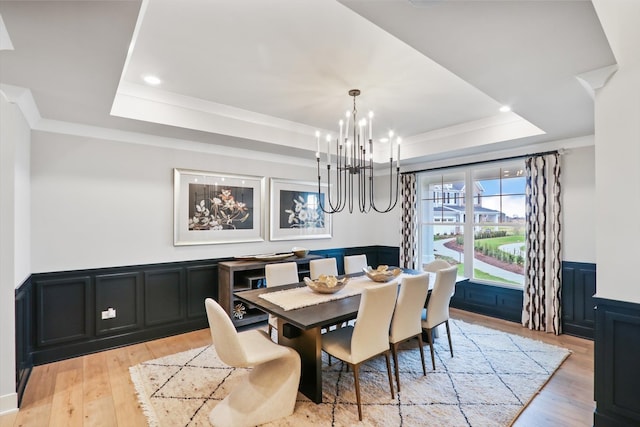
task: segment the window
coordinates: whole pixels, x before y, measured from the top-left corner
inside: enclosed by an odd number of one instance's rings
[[[426,264],[436,258],[441,258],[458,266],[459,274],[479,282],[522,288],[524,280],[525,238],[525,193],[524,160],[485,164],[462,168],[454,168],[423,173],[419,175],[420,209],[420,247],[422,263]]]

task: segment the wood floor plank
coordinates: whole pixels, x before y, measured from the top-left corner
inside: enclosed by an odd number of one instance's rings
[[[27,386],[20,411],[16,414],[0,416],[0,427],[92,426],[124,427],[143,427],[147,425],[146,419],[139,405],[128,368],[143,361],[211,344],[211,337],[208,328],[197,331],[102,352],[77,358],[35,367]],[[556,336],[524,329],[518,324],[463,311],[452,309],[450,314],[454,318],[568,348],[572,353],[540,392],[529,404],[514,423],[516,427],[575,427],[592,425],[595,406],[593,399],[593,342],[566,335]]]
[[[56,378],[54,393],[51,404],[51,410],[49,427],[79,427],[83,425],[83,367],[82,358],[75,358],[60,362],[59,368]]]
[[[22,399],[21,406],[23,408],[28,408],[34,406],[40,406],[50,402],[53,395],[53,391],[55,387],[55,380],[59,365],[55,363],[43,365],[34,367],[29,378],[25,392]]]
[[[112,397],[109,395],[98,399],[94,399],[85,403],[84,406],[83,423],[83,427],[93,427],[114,426],[118,426],[117,416],[116,411]],[[146,424],[142,424],[141,427],[145,425]]]
[[[108,369],[114,407],[116,412],[117,426],[125,427],[130,426],[146,426],[146,419],[138,402],[134,387],[129,374],[129,367],[134,365],[129,358],[126,347],[107,351],[106,358]]]
[[[156,358],[149,347],[148,343],[139,343],[126,347],[125,349],[128,357],[133,366],[142,362]]]
[[[83,357],[83,373],[84,377],[83,386],[84,395],[83,416],[83,426],[112,426],[117,425],[117,418],[113,400],[108,368],[106,358],[106,352],[101,352]]]
[[[83,373],[85,380],[83,385],[84,387],[85,399],[89,401],[99,399],[105,396],[111,396],[111,392],[109,380],[109,371],[106,362],[106,352],[101,352],[82,357],[83,365]]]
[[[13,427],[18,415],[18,414],[17,410],[16,412],[8,414],[3,415],[5,416],[0,417],[0,427]]]

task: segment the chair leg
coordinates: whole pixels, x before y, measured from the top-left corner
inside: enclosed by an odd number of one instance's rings
[[[445,321],[445,322],[448,339],[448,341],[450,349],[451,357],[455,356],[453,354],[451,336],[450,329],[448,320]]]
[[[391,370],[390,362],[389,351],[385,351],[385,356],[388,374],[389,384],[390,386],[391,396],[393,400],[395,397],[394,393],[393,380]]]
[[[433,344],[432,330],[430,329],[426,329],[428,343],[430,346],[430,350],[433,370],[435,370],[435,360]]]
[[[398,392],[400,392],[400,388],[399,369],[399,365],[397,351],[398,353],[398,343],[391,343],[390,346],[394,362],[395,372],[396,381],[398,388]]]
[[[419,343],[419,347],[421,358],[422,365],[423,371],[424,376],[426,376],[426,371],[424,353],[422,337],[422,334],[418,334],[417,336]],[[399,389],[399,385],[398,383],[398,387]]]
[[[358,411],[359,420],[362,421],[362,417],[361,398],[360,394],[359,375],[359,366],[360,365],[357,364],[353,365],[354,385],[355,386],[356,396]]]
[[[268,334],[271,339],[272,331],[273,328],[271,324],[268,324]]]

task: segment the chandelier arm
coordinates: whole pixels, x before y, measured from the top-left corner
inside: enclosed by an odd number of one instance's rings
[[[343,170],[342,156],[343,146],[337,138],[336,145],[336,195],[337,197],[336,208],[338,212],[342,211],[344,208],[343,197],[342,192],[343,182],[342,178]]]
[[[339,212],[343,210],[345,206],[345,200],[344,195],[346,188],[346,184],[345,186],[346,181],[344,176],[344,168],[339,168],[341,169],[336,170],[336,187],[337,199],[336,204]]]
[[[344,209],[345,205],[343,195],[343,191],[344,181],[343,174],[340,168],[337,168],[336,173],[336,192],[337,200],[333,202],[329,199],[329,203],[332,208],[335,212],[340,212]],[[330,179],[328,179],[328,184],[330,187]]]
[[[399,192],[399,167],[396,167],[396,173],[395,198],[393,195],[393,165],[390,160],[389,175],[389,203],[385,209],[379,209],[375,205],[373,191],[372,192],[372,198],[373,208],[376,212],[381,213],[387,213],[394,209],[397,204],[398,200]]]
[[[368,213],[371,208],[370,202],[367,197],[367,183],[368,179],[367,172],[370,171],[367,164],[366,155],[366,150],[361,145],[360,155],[361,173],[359,176],[359,182],[360,194],[359,192],[360,212],[363,213]],[[368,175],[372,176],[372,172]]]
[[[327,165],[328,171],[328,175],[327,179],[328,183],[327,196],[327,202],[331,208],[330,211],[326,209],[322,201],[321,184],[320,164],[320,160],[321,159],[317,158],[318,183],[318,192],[317,190],[318,203],[321,209],[324,213],[331,214],[337,212],[331,205],[330,198],[330,172],[329,174],[330,165]]]

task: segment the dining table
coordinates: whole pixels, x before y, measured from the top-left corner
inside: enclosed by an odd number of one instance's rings
[[[315,403],[322,403],[322,329],[355,319],[358,312],[362,290],[374,286],[379,286],[381,282],[375,282],[362,273],[349,275],[350,280],[343,289],[334,294],[322,294],[312,291],[304,282],[235,292],[235,297],[246,304],[260,309],[277,317],[278,321],[277,334],[277,343],[296,349],[301,359],[301,377],[299,391]],[[405,269],[400,275],[393,279],[399,284],[403,275],[418,274],[418,271]],[[429,282],[431,290],[435,281],[435,273],[427,273],[431,276]]]

